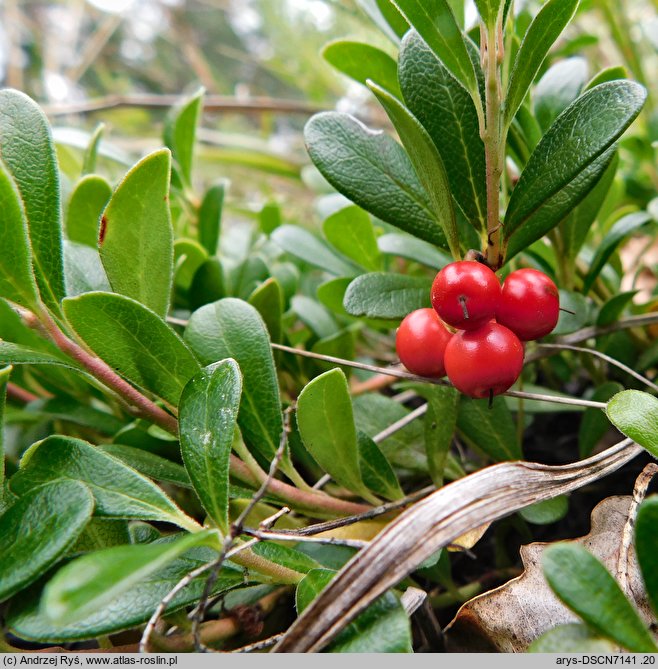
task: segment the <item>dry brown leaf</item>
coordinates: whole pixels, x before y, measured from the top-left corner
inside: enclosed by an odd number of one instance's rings
[[[526,506],[571,491],[611,473],[640,453],[642,449],[627,439],[605,451],[583,461],[564,466],[552,466],[523,462],[506,462],[491,466],[449,484],[413,505],[394,520],[366,547],[353,557],[295,622],[273,650],[277,652],[318,652],[376,598],[395,585],[437,551],[472,529],[506,516]]]

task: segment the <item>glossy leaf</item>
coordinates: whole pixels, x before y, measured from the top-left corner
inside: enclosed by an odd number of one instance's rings
[[[600,561],[580,545],[565,543],[549,546],[544,553],[542,561],[545,576],[549,584],[559,598],[582,618],[593,629],[601,635],[614,641],[623,647],[634,652],[658,652],[655,642],[634,608],[621,590],[617,582]]]
[[[348,40],[336,40],[325,46],[322,52],[323,57],[335,68],[342,73],[365,86],[367,79],[371,79],[398,96],[400,94],[397,76],[397,68],[396,61],[388,54],[380,49],[365,43]]]
[[[515,425],[511,413],[502,397],[494,398],[491,408],[488,407],[488,400],[474,400],[463,397],[459,406],[457,425],[462,437],[470,444],[486,454],[495,462],[522,459],[522,452],[517,437]]]
[[[323,231],[328,241],[343,254],[367,269],[373,271],[380,269],[381,265],[381,258],[372,223],[368,214],[358,207],[350,206],[339,210],[327,218],[323,224]]]
[[[291,308],[299,318],[317,337],[322,338],[333,336],[339,329],[337,323],[323,306],[313,299],[302,295],[296,295],[291,300]]]
[[[486,26],[495,27],[501,10],[505,4],[503,0],[475,0],[475,3],[482,20]]]
[[[544,131],[548,129],[558,116],[579,96],[587,81],[589,69],[587,61],[580,57],[573,57],[559,61],[551,66],[538,82],[533,92],[535,114],[540,126]]]
[[[80,535],[91,517],[94,505],[92,497],[86,485],[73,481],[56,481],[29,491],[0,517],[0,602],[5,600],[35,580],[61,558]]]
[[[617,152],[598,181],[582,201],[560,224],[560,229],[567,256],[572,260],[576,258],[584,243],[591,227],[597,217],[612,186],[619,162]]]
[[[0,295],[25,307],[35,309],[39,303],[38,291],[31,264],[32,258],[27,223],[20,195],[13,179],[0,161],[0,210],[3,214],[0,218],[0,239],[2,239],[2,252],[0,256]]]
[[[327,648],[327,652],[364,653],[412,653],[411,632],[408,618],[398,599],[390,592],[382,596],[372,604],[341,632]],[[316,569],[309,572],[296,588],[296,607],[299,615],[313,601],[335,576],[335,572],[324,569]]]
[[[424,422],[424,438],[430,476],[437,487],[443,485],[445,470],[449,452],[455,434],[460,401],[460,394],[455,388],[442,386],[431,386],[421,393],[427,400],[427,411]]]
[[[48,583],[44,591],[42,606],[45,616],[58,625],[66,625],[83,619],[108,605],[115,599],[132,590],[137,584],[165,567],[193,547],[203,545],[217,546],[220,542],[217,533],[209,530],[193,534],[188,534],[167,543],[116,546],[79,557],[60,569]]]
[[[254,545],[252,549],[255,554],[270,561],[302,574],[306,573],[321,566],[317,561],[296,549],[291,547],[292,541],[285,544],[279,544],[269,541],[264,541]]]
[[[305,446],[319,465],[341,485],[367,499],[374,499],[363,483],[360,467],[356,430],[353,417],[351,400],[345,374],[339,369],[335,369],[318,376],[306,385],[299,395],[297,406],[297,422],[302,440]]]
[[[459,237],[448,178],[444,164],[440,154],[427,132],[420,123],[402,103],[389,92],[370,80],[368,85],[384,108],[399,136],[421,183],[429,197],[435,219],[442,228],[453,257],[460,258]]]
[[[98,252],[95,248],[65,239],[63,244],[66,290],[68,298],[94,291],[111,291],[110,285]]]
[[[569,508],[568,496],[561,495],[556,497],[533,504],[520,510],[519,514],[522,518],[530,523],[541,525],[550,524],[556,522],[566,516]]]
[[[651,216],[648,212],[634,212],[623,217],[614,224],[597,247],[594,257],[591,262],[589,270],[583,282],[583,293],[586,294],[590,289],[603,268],[617,247],[627,236],[636,231],[646,224],[653,220]]]
[[[76,185],[70,197],[66,212],[65,225],[67,236],[69,240],[90,246],[96,249],[98,242],[100,218],[112,194],[112,189],[106,178],[93,174],[89,174],[81,179]]]
[[[559,301],[560,305],[564,310],[560,311],[558,322],[551,334],[556,335],[567,334],[576,331],[584,326],[588,322],[589,314],[589,306],[586,298],[579,292],[568,291],[561,289],[559,291]]]
[[[409,30],[409,24],[396,7],[392,0],[375,0],[376,5],[389,26],[390,26],[398,38],[400,38]]]
[[[175,267],[174,280],[174,285],[176,289],[181,290],[184,294],[189,292],[196,274],[200,268],[208,259],[208,254],[204,247],[194,240],[185,238],[178,238],[174,243],[174,263]]]
[[[237,362],[229,359],[215,363],[205,368],[191,379],[185,387],[180,401],[179,418],[179,436],[183,461],[195,489],[206,511],[226,536],[229,530],[228,506],[229,494],[229,463],[242,390],[242,380]]]
[[[138,301],[162,317],[167,315],[173,274],[173,232],[168,202],[171,156],[168,150],[160,150],[150,154],[137,163],[126,175],[113,194],[102,216],[99,234],[99,248],[102,261],[114,291]]]
[[[347,275],[353,275],[358,272],[357,268],[336,254],[321,240],[310,232],[299,226],[286,224],[278,227],[272,232],[271,238],[287,253],[323,270],[338,276]]]
[[[283,331],[282,320],[284,305],[284,297],[281,285],[277,279],[273,278],[267,278],[249,297],[248,302],[259,312],[265,323],[272,342],[279,343],[282,341]]]
[[[202,111],[204,90],[203,88],[190,99],[172,109],[165,123],[164,136],[167,146],[171,149],[172,155],[178,166],[181,174],[186,184],[190,184],[192,176],[193,156],[197,125]]]
[[[610,429],[610,424],[605,412],[595,408],[588,408],[584,413],[581,421],[578,434],[579,450],[579,454],[582,459],[590,456],[599,442]],[[610,381],[604,383],[597,387],[591,397],[591,401],[606,402],[615,395],[623,390],[623,386],[619,382]]]
[[[599,311],[596,321],[597,326],[604,326],[609,325],[617,321],[622,315],[628,306],[632,304],[633,298],[640,291],[636,290],[622,292],[613,296],[602,305]]]
[[[189,292],[190,307],[195,310],[204,305],[225,297],[226,293],[226,289],[224,271],[222,264],[218,259],[213,257],[203,263],[196,272],[192,281]]]
[[[559,625],[545,633],[529,646],[527,652],[532,653],[585,653],[592,655],[610,654],[615,652],[615,647],[612,643],[596,634],[583,624],[572,623]]]
[[[626,79],[628,78],[628,72],[624,66],[618,65],[620,66],[612,66],[605,68],[595,75],[587,84],[584,90],[588,90],[600,84],[615,80]]]
[[[22,201],[27,221],[32,252],[32,259],[39,291],[44,302],[55,309],[65,294],[62,252],[62,223],[61,219],[59,171],[50,127],[46,116],[34,101],[24,94],[12,89],[0,90],[0,153],[5,166],[13,177]]]
[[[658,499],[657,495],[652,495],[641,504],[638,511],[635,526],[635,544],[637,556],[648,597],[654,611],[658,611],[658,566],[657,562],[658,556]]]
[[[485,159],[484,145],[480,137],[477,113],[471,97],[450,74],[415,31],[411,31],[402,42],[399,59],[399,78],[405,104],[426,130],[441,156],[456,204],[460,207],[468,221],[477,228],[485,227],[486,213]]]
[[[168,522],[189,529],[197,526],[156,485],[120,461],[79,439],[55,435],[35,444],[24,454],[19,471],[10,480],[10,490],[19,497],[28,494],[34,487],[46,484],[57,479],[67,479],[84,483],[92,492],[95,502],[95,515],[108,518],[122,518]]]
[[[51,365],[61,366],[81,372],[81,367],[74,361],[61,354],[51,353],[6,341],[0,341],[0,365],[20,365],[24,364]]]
[[[151,479],[175,484],[182,487],[191,488],[192,484],[188,474],[184,467],[177,463],[143,449],[116,443],[102,444],[96,447]]]
[[[372,318],[393,319],[402,319],[411,311],[416,309],[430,306],[430,297],[431,279],[398,274],[386,273],[369,273],[356,278],[350,284],[345,294],[344,305],[348,313],[357,316],[367,316]]]
[[[360,470],[364,484],[375,494],[391,501],[401,499],[404,495],[394,471],[386,457],[381,451],[377,445],[369,436],[362,432],[358,432],[357,436]]]
[[[650,452],[654,457],[658,457],[658,399],[645,392],[634,390],[625,390],[612,397],[607,404],[606,412],[611,422],[625,435]]]
[[[637,115],[642,107],[647,93],[644,88],[632,82],[611,82],[597,87],[582,96],[561,114],[537,146],[523,172],[512,194],[505,218],[505,234],[506,240],[551,199],[561,195],[556,207],[560,209],[574,201],[573,190],[584,190],[584,182],[574,186],[573,181],[585,181],[583,175],[609,153],[608,162],[612,159],[611,146]],[[545,232],[548,227],[546,221],[541,221],[541,225],[534,224]],[[605,162],[598,167],[602,171],[608,166]],[[580,200],[594,184],[592,183],[582,195]],[[571,194],[568,198],[563,196],[565,192]],[[536,240],[541,234],[532,234]]]
[[[435,221],[428,196],[424,190],[405,151],[394,139],[382,132],[371,131],[358,120],[346,114],[326,111],[311,118],[305,128],[305,139],[310,157],[323,176],[341,193],[368,212],[402,230],[436,245],[445,247],[445,236]]]
[[[371,20],[396,46],[408,28],[408,24],[395,7],[391,0],[356,0],[357,4],[367,15]]]
[[[550,0],[544,4],[527,31],[516,55],[508,87],[505,105],[504,121],[508,126],[514,117],[538,72],[550,48],[574,16],[579,0]]]
[[[83,176],[94,173],[96,169],[97,158],[102,138],[105,128],[105,123],[98,123],[91,136],[84,154],[82,168],[81,172]]]
[[[468,53],[465,39],[457,23],[447,0],[392,0],[409,23],[420,35],[437,57],[456,80],[462,84],[469,92],[473,98],[479,97],[478,84],[473,64]]]
[[[200,368],[193,354],[178,336],[161,318],[141,304],[129,298],[113,293],[93,292],[65,300],[64,309],[67,320],[82,339],[95,353],[132,382],[177,406],[184,385]]]
[[[91,613],[83,620],[67,625],[59,625],[49,620],[40,606],[41,587],[32,591],[13,606],[7,624],[19,638],[45,642],[61,642],[92,638],[130,628],[146,622],[160,602],[180,579],[192,571],[216,558],[217,553],[211,549],[200,547],[194,548],[159,571],[134,584],[130,590],[119,595],[109,604]],[[195,579],[184,589],[175,596],[166,610],[169,614],[189,605],[195,605],[201,596],[208,576],[204,574]],[[212,593],[217,594],[244,584],[243,570],[224,565]],[[165,544],[173,539],[169,537],[160,541]]]
[[[232,357],[238,364],[243,376],[243,389],[238,422],[246,443],[265,466],[269,465],[279,446],[283,427],[278,381],[266,325],[257,310],[246,302],[233,298],[226,298],[200,308],[192,314],[184,336],[185,340],[204,365]]]
[[[124,427],[124,420],[118,418],[112,414],[95,407],[81,403],[77,400],[62,394],[51,398],[35,400],[26,407],[26,411],[51,420],[55,419],[90,428],[109,435],[113,435]]]
[[[217,253],[221,228],[221,224],[224,200],[226,191],[228,187],[228,181],[223,180],[210,187],[206,192],[200,206],[198,216],[198,233],[200,242],[211,257]]]
[[[432,245],[410,235],[394,233],[389,233],[377,238],[378,247],[380,251],[385,254],[399,256],[437,270],[452,262],[452,258],[448,254],[443,252]]]

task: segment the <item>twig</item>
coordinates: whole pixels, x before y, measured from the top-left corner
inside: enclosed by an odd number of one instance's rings
[[[333,537],[315,537],[303,535],[295,535],[279,532],[266,531],[244,528],[242,533],[262,540],[289,541],[336,545],[345,546],[359,549],[368,545],[368,541],[345,539],[340,539]]]
[[[422,416],[427,412],[428,404],[426,403],[413,410],[406,415],[383,430],[373,437],[373,441],[378,444],[405,427],[416,419]]]
[[[284,633],[280,633],[266,639],[247,645],[232,651],[234,653],[247,653],[251,652],[265,649],[274,646],[277,642],[283,638]]]
[[[622,370],[654,390],[658,392],[658,386],[647,378],[621,362],[595,349],[564,344],[540,344],[537,348],[546,349],[569,350],[577,352],[589,354],[604,360]]]
[[[192,617],[192,633],[196,652],[208,652],[208,648],[202,644],[200,636],[200,625],[205,615],[209,598],[224,562],[229,556],[235,542],[243,532],[245,523],[250,513],[266,494],[269,484],[273,480],[285,451],[290,430],[290,413],[293,407],[289,407],[284,413],[284,423],[279,446],[270,466],[267,476],[265,480],[238,517],[231,525],[229,533],[225,538],[219,558],[213,563],[211,571],[208,577],[200,600]],[[281,517],[278,512],[275,517]]]
[[[122,107],[161,108],[169,108],[182,102],[186,98],[176,95],[138,94],[128,95],[110,95],[91,99],[78,103],[51,105],[45,105],[43,109],[47,115],[52,116],[75,114],[82,114]],[[243,99],[229,96],[209,95],[204,97],[203,106],[206,111],[223,112],[229,112],[239,114],[253,114],[274,113],[310,115],[323,110],[319,107],[298,101],[263,97],[255,97]]]

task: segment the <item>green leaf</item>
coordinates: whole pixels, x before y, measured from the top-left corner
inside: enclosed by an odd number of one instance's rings
[[[311,298],[301,295],[295,295],[291,301],[291,308],[305,325],[319,338],[326,338],[335,335],[339,329],[337,324],[333,318],[323,306]]]
[[[217,553],[209,548],[199,547],[192,549],[162,569],[135,583],[130,590],[119,595],[109,604],[91,613],[82,620],[68,625],[59,625],[51,621],[40,606],[41,587],[33,589],[13,605],[7,623],[18,637],[37,641],[58,643],[93,638],[131,628],[146,622],[161,601],[185,575],[218,557]],[[166,609],[168,614],[188,606],[196,604],[201,596],[207,579],[207,574],[202,574],[176,595]],[[225,564],[213,589],[214,596],[244,584],[243,570]],[[158,542],[166,543],[176,539],[168,537]]]
[[[210,258],[201,265],[196,272],[192,281],[189,292],[190,305],[192,309],[196,309],[204,305],[220,299],[226,295],[226,290],[224,272],[221,262],[216,258]]]
[[[160,150],[150,154],[137,163],[126,175],[113,194],[102,216],[99,234],[99,248],[102,261],[114,291],[137,300],[164,318],[167,314],[173,275],[173,232],[168,201],[171,156],[168,150]]]
[[[550,67],[537,84],[533,92],[535,115],[542,130],[547,130],[558,116],[579,96],[587,81],[589,68],[586,60],[581,57],[573,57],[559,61]]]
[[[404,495],[394,471],[387,459],[373,440],[363,432],[358,432],[357,437],[360,470],[364,484],[377,495],[389,500],[400,500]]]
[[[285,224],[278,227],[272,232],[271,237],[273,241],[289,254],[325,271],[340,276],[344,275],[353,276],[358,272],[357,267],[338,256],[321,240],[310,232],[296,225]]]
[[[239,367],[235,361],[230,359],[215,363],[205,368],[191,379],[185,387],[180,401],[179,420],[179,434],[182,457],[194,487],[206,511],[226,536],[229,530],[228,506],[229,494],[229,463],[240,402],[242,383]]]
[[[530,25],[517,52],[509,82],[505,104],[504,119],[505,126],[509,126],[524,99],[548,52],[551,47],[574,16],[579,0],[549,0],[541,9]]]
[[[427,131],[441,156],[455,201],[471,224],[477,229],[485,228],[486,212],[485,156],[483,143],[480,137],[478,116],[471,97],[450,74],[415,31],[411,31],[402,42],[399,59],[399,78],[405,104]]]
[[[462,436],[466,441],[486,454],[495,462],[510,460],[522,459],[522,452],[517,437],[515,425],[504,398],[500,397],[494,398],[491,408],[488,407],[488,400],[476,400],[462,397],[459,407],[457,426]]]
[[[342,73],[366,87],[366,79],[372,79],[395,94],[400,96],[397,74],[397,65],[395,60],[385,52],[369,44],[348,40],[336,40],[326,45],[322,52],[323,57],[335,68]]]
[[[140,448],[113,443],[111,444],[101,444],[97,448],[122,462],[149,478],[156,480],[175,484],[185,488],[191,488],[192,484],[185,468],[179,464]]]
[[[67,319],[75,331],[95,353],[130,381],[164,399],[173,405],[177,405],[184,385],[200,368],[192,353],[174,331],[154,313],[139,303],[127,297],[112,293],[93,292],[64,300],[64,311]]]
[[[0,517],[0,601],[3,601],[32,582],[59,560],[81,534],[93,511],[93,498],[85,485],[72,481],[57,481],[31,490]]]
[[[597,246],[595,254],[590,264],[590,268],[583,282],[583,293],[587,294],[599,274],[619,244],[629,235],[635,232],[643,226],[653,220],[650,214],[646,212],[634,212],[623,217],[614,224],[605,236],[601,243]]]
[[[175,267],[174,280],[174,285],[176,289],[180,290],[184,293],[188,293],[192,285],[194,277],[200,268],[208,259],[208,254],[204,247],[193,239],[180,238],[174,242],[174,263]]]
[[[588,408],[583,414],[579,429],[578,437],[579,447],[579,454],[582,459],[589,457],[593,452],[595,447],[610,429],[610,424],[605,412],[595,408]],[[623,390],[623,386],[619,382],[610,381],[602,384],[596,388],[590,399],[594,401],[603,402],[607,402],[615,395]]]
[[[284,298],[282,286],[277,279],[270,277],[259,286],[253,292],[249,297],[248,302],[259,312],[265,323],[272,342],[279,343],[282,341],[283,333],[282,319],[284,306]]]
[[[519,515],[530,523],[542,525],[554,523],[566,516],[569,508],[569,503],[567,495],[560,495],[554,498],[535,503],[520,510]]]
[[[198,233],[200,242],[211,257],[217,253],[221,228],[221,224],[223,207],[226,190],[228,189],[228,181],[222,180],[208,189],[205,194],[199,208],[198,217]]]
[[[408,24],[395,7],[391,0],[355,0],[361,9],[366,13],[371,20],[396,46],[408,28]]]
[[[63,240],[65,276],[67,296],[72,297],[91,291],[111,291],[108,279],[97,251],[89,246],[67,240]]]
[[[623,647],[633,652],[658,652],[658,647],[636,611],[622,591],[617,582],[600,561],[580,545],[574,544],[563,543],[549,546],[543,554],[542,563],[545,576],[549,584],[559,599],[582,618],[593,629],[601,635],[614,641]]]
[[[559,289],[559,303],[562,308],[569,311],[560,311],[558,322],[551,334],[556,335],[566,334],[577,331],[587,323],[589,316],[589,306],[586,298],[580,293]]]
[[[500,12],[504,4],[504,0],[475,0],[475,3],[481,18],[485,25],[492,28],[496,26]]]
[[[444,164],[440,154],[427,132],[420,123],[402,103],[389,92],[369,80],[368,85],[384,108],[395,128],[411,161],[413,167],[422,185],[429,197],[435,219],[442,228],[454,258],[460,258],[459,236],[448,178]]]
[[[447,264],[452,263],[452,258],[447,254],[428,243],[406,234],[389,233],[381,236],[377,240],[378,246],[380,251],[385,254],[399,256],[417,262],[433,269],[439,270]]]
[[[327,218],[323,224],[323,231],[328,241],[343,254],[367,269],[373,271],[380,269],[381,265],[381,258],[372,223],[368,214],[357,206],[349,206],[338,211]]]
[[[253,546],[252,551],[257,555],[269,561],[283,566],[299,573],[305,574],[313,569],[317,569],[321,566],[318,562],[298,550],[291,548],[288,544],[282,545],[269,541],[264,541],[258,543]]]
[[[613,396],[607,404],[606,413],[611,422],[625,435],[650,452],[654,457],[658,457],[658,399],[647,393],[636,390],[625,390]]]
[[[430,297],[431,279],[398,274],[386,273],[369,273],[356,278],[350,284],[345,294],[344,305],[348,313],[357,316],[365,315],[372,318],[393,319],[402,319],[410,312],[416,309],[430,306]]]
[[[9,380],[12,369],[10,366],[0,370],[0,514],[3,512],[5,503],[5,448],[4,425],[5,404],[6,398],[7,384]]]
[[[344,316],[349,316],[343,305],[343,299],[347,288],[353,279],[349,277],[339,277],[326,282],[317,287],[316,292],[319,301],[331,311]]]
[[[61,420],[102,432],[109,435],[113,435],[124,427],[124,421],[107,412],[91,406],[82,404],[77,400],[61,394],[53,398],[33,401],[26,407],[26,411],[45,418]]]
[[[538,238],[556,224],[574,203],[580,201],[599,179],[585,179],[588,169],[598,167],[602,172],[612,158],[611,146],[638,114],[647,94],[644,88],[632,82],[613,82],[603,84],[583,95],[565,110],[546,133],[531,156],[512,194],[505,218],[504,234],[507,240],[553,197],[554,207],[560,210],[560,217],[549,224],[544,220],[532,227],[539,227],[541,232],[532,232],[533,241]],[[578,191],[584,191],[579,199],[573,196],[574,187]],[[582,181],[576,187],[571,183],[575,180]],[[608,153],[607,161],[603,160]]]
[[[436,487],[443,486],[445,468],[457,425],[458,412],[460,401],[460,394],[455,388],[440,386],[429,386],[420,393],[427,399],[427,411],[424,422],[425,448],[427,455],[429,473]]]
[[[78,371],[82,371],[77,363],[62,354],[49,353],[10,342],[0,341],[0,365],[40,364],[61,366]]]
[[[371,131],[358,120],[348,115],[335,112],[325,112],[313,116],[305,126],[305,138],[308,152],[315,165],[332,186],[366,211],[400,229],[424,240],[442,247],[446,244],[444,234],[434,218],[428,196],[423,188],[405,151],[394,139],[382,132]]]
[[[330,652],[359,653],[412,653],[411,630],[409,620],[399,601],[392,593],[388,592],[376,600],[338,635],[326,650]],[[324,569],[314,569],[298,584],[296,592],[296,607],[299,615],[315,599],[334,577],[335,572]]]
[[[83,163],[81,172],[83,176],[94,173],[96,169],[97,158],[102,137],[105,127],[105,123],[98,123],[95,128],[89,140],[88,145],[85,151],[83,159]]]
[[[412,27],[417,31],[433,52],[455,79],[462,84],[474,99],[479,99],[479,92],[477,79],[474,67],[468,52],[465,39],[457,23],[447,0],[392,0]]]
[[[61,220],[59,171],[50,128],[47,118],[35,102],[23,93],[10,89],[0,90],[0,154],[5,165],[13,177],[22,201],[27,221],[32,254],[32,260],[41,297],[47,305],[57,310],[59,302],[65,295],[62,253],[62,224]]]
[[[194,534],[189,534],[168,543],[117,546],[98,551],[76,559],[61,568],[49,582],[44,590],[42,606],[45,616],[58,625],[67,625],[81,620],[110,604],[114,599],[132,590],[137,584],[165,567],[193,547],[201,545],[218,546],[219,540],[216,531],[208,530]]]
[[[612,66],[605,68],[595,75],[586,85],[584,90],[589,90],[602,83],[606,83],[612,81],[624,79],[628,79],[628,73],[625,67],[621,65],[617,66]]]
[[[615,322],[620,318],[627,307],[632,303],[633,299],[639,291],[637,289],[616,294],[604,303],[599,311],[596,322],[596,326],[604,326],[609,325]]]
[[[658,499],[657,495],[652,495],[641,504],[638,511],[635,526],[635,545],[638,559],[647,594],[653,608],[654,612],[658,612],[658,517]]]
[[[361,475],[356,431],[347,381],[341,369],[334,369],[317,377],[305,386],[299,395],[297,407],[297,422],[302,440],[305,446],[319,465],[341,485],[373,502],[373,497],[366,488]]]
[[[615,652],[615,646],[610,642],[594,633],[584,624],[571,623],[557,626],[545,633],[537,639],[528,647],[527,652],[532,653],[585,653],[592,655],[610,654]]]
[[[175,524],[187,529],[198,529],[197,525],[180,510],[164,493],[159,487],[115,458],[95,448],[91,444],[75,438],[53,435],[32,446],[23,456],[20,469],[10,480],[10,491],[19,496],[27,495],[35,487],[59,479],[78,481],[86,484],[93,494],[95,502],[95,515],[102,517],[161,521]]]
[[[112,188],[106,179],[98,175],[90,174],[81,179],[76,185],[70,197],[66,213],[65,225],[67,236],[69,240],[90,246],[96,249],[98,243],[99,229],[101,215],[112,195]]]
[[[355,358],[355,339],[354,334],[350,329],[346,329],[330,336],[316,341],[311,348],[312,352],[344,359],[351,360]],[[315,362],[322,371],[328,371],[335,366],[333,363],[318,361]],[[345,372],[349,379],[351,369],[346,367]]]
[[[200,308],[192,314],[184,336],[185,340],[204,365],[232,357],[238,364],[243,376],[243,391],[238,420],[245,442],[264,465],[268,466],[278,449],[283,429],[279,388],[270,342],[266,326],[257,310],[246,302],[233,298],[226,298]]]
[[[3,246],[0,256],[0,296],[32,309],[36,309],[39,302],[38,291],[31,263],[32,256],[28,234],[28,229],[21,197],[13,180],[4,165],[0,161],[0,209],[3,213],[0,219],[0,236]]]
[[[597,217],[612,186],[619,162],[617,152],[592,189],[567,217],[560,224],[560,229],[566,254],[572,260],[576,258],[584,243],[591,227]]]
[[[196,131],[203,105],[203,96],[205,91],[202,87],[194,96],[173,108],[166,119],[164,130],[164,139],[166,144],[171,150],[172,156],[175,161],[186,184],[191,185],[193,160],[193,154],[195,143]]]

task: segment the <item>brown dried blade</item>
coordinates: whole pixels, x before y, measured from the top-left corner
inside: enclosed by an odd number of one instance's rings
[[[338,633],[379,596],[396,584],[433,554],[473,528],[500,519],[528,505],[564,494],[611,473],[642,452],[629,438],[586,460],[562,466],[552,466],[523,462],[507,462],[491,466],[451,483],[410,507],[388,526],[364,549],[358,553],[341,569],[333,580],[294,623],[271,652],[317,652],[330,642]]]

